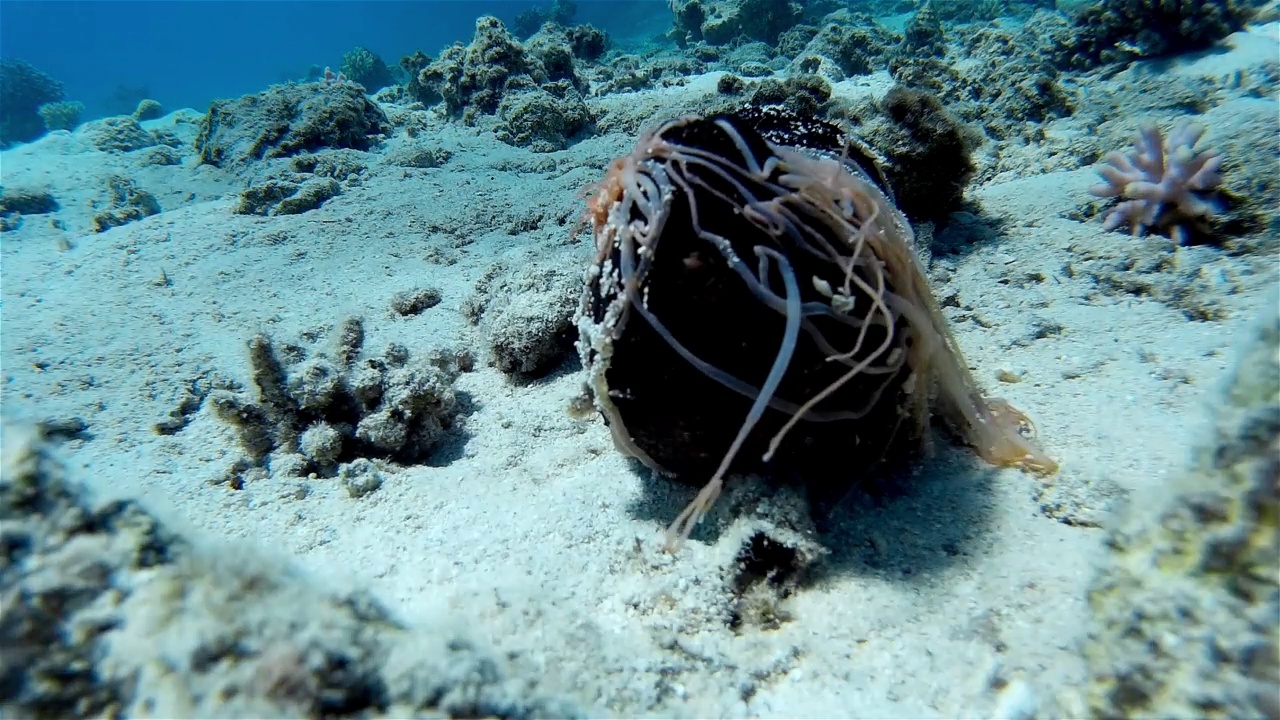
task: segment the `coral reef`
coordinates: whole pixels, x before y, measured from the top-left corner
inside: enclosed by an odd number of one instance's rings
[[[566,81],[558,81],[536,86],[531,83],[512,82],[507,85],[508,92],[497,110],[502,122],[498,127],[497,135],[500,140],[519,146],[527,146],[535,152],[549,152],[564,149],[572,138],[580,135],[591,123],[591,113],[578,91]]]
[[[678,43],[691,43],[705,41],[713,45],[722,45],[741,37],[773,44],[779,36],[801,19],[801,11],[788,0],[675,0],[672,5],[674,11],[673,34]]]
[[[554,0],[549,11],[545,11],[538,7],[532,7],[517,14],[513,22],[513,31],[516,36],[522,38],[527,38],[531,36],[548,23],[566,26],[571,23],[577,11],[577,4],[572,0]]]
[[[509,78],[522,75],[545,75],[527,56],[524,49],[497,18],[486,16],[477,20],[475,34],[471,43],[467,46],[457,43],[444,51],[440,57],[420,72],[419,83],[436,91],[443,98],[446,112],[455,117],[461,117],[467,111],[489,114],[495,113],[502,99],[504,88]],[[536,84],[540,77],[531,77]]]
[[[933,10],[931,2],[927,0],[912,17],[905,29],[902,42],[898,54],[914,57],[940,57],[946,54],[946,41],[941,21]]]
[[[1053,59],[1053,53],[1069,30],[1065,22],[1055,14],[1041,11],[1035,14],[1023,24],[1012,29],[999,25],[981,25],[957,31],[964,70],[954,83],[948,83],[941,96],[955,114],[967,121],[979,123],[998,139],[1020,136],[1033,137],[1037,127],[1032,125],[1072,114],[1075,104],[1074,96],[1061,83],[1062,72]]]
[[[37,111],[44,123],[46,129],[50,131],[61,130],[73,130],[80,124],[84,109],[83,103],[76,101],[59,101],[40,105]]]
[[[1166,140],[1155,125],[1148,123],[1141,126],[1134,140],[1132,153],[1124,154],[1113,151],[1106,156],[1106,163],[1097,170],[1105,182],[1091,188],[1090,192],[1097,197],[1124,199],[1105,218],[1104,229],[1110,231],[1125,225],[1136,236],[1152,228],[1168,235],[1182,244],[1197,232],[1203,234],[1216,209],[1209,196],[1222,181],[1218,173],[1223,158],[1213,150],[1196,151],[1195,147],[1205,131],[1205,127],[1186,118],[1175,125]]]
[[[340,71],[348,80],[364,87],[367,92],[371,94],[394,83],[391,71],[381,57],[364,47],[357,47],[343,55]]]
[[[0,148],[5,148],[19,142],[28,142],[39,138],[45,131],[45,124],[39,112],[40,106],[62,100],[64,96],[62,84],[25,61],[9,58],[0,58]]]
[[[529,57],[539,63],[547,81],[563,81],[570,84],[581,93],[587,93],[587,87],[576,71],[576,55],[573,51],[570,32],[557,25],[547,25],[526,41],[523,46]]]
[[[0,538],[6,553],[0,569],[0,711],[11,717],[426,717],[576,718],[580,712],[572,703],[538,693],[536,678],[511,678],[503,660],[487,655],[457,631],[406,628],[367,593],[337,594],[319,589],[297,571],[260,556],[250,547],[194,545],[134,501],[95,502],[84,487],[68,478],[47,440],[35,431],[5,427],[0,485]]]
[[[808,33],[803,25],[794,28],[779,43],[779,54],[794,58],[791,64],[791,72],[816,73],[833,82],[837,82],[847,77],[868,74],[885,67],[888,58],[895,50],[894,36],[871,17],[851,17],[845,22],[829,22],[820,29],[814,28],[810,39],[797,49],[783,47],[789,42],[797,44]]]
[[[1198,460],[1192,472],[1166,485],[1151,502],[1134,502],[1109,537],[1110,553],[1088,596],[1095,620],[1085,651],[1090,675],[1084,698],[1092,717],[1280,717],[1280,362],[1275,349],[1280,346],[1280,298],[1273,297],[1268,311],[1246,345],[1218,407],[1212,434],[1198,451]]]
[[[889,69],[898,84],[936,94],[952,114],[967,122],[978,124],[997,140],[1019,137],[1034,141],[1043,121],[1072,114],[1075,103],[1073,95],[1062,83],[1057,54],[1070,34],[1070,26],[1058,14],[1041,11],[1018,26],[988,24],[956,28],[952,33],[960,42],[938,47],[946,53],[914,52],[905,43],[888,56]]]
[[[358,85],[350,83],[306,83],[274,86],[263,92],[213,103],[201,122],[194,146],[202,162],[220,167],[243,168],[256,160],[285,157],[331,148],[369,149],[391,129],[383,110],[365,96]]]
[[[421,73],[432,63],[432,59],[426,54],[419,50],[409,55],[403,56],[399,63],[401,68],[408,76],[405,86],[405,91],[409,97],[426,105],[431,105],[440,102],[442,98],[436,85],[432,84],[424,85],[420,80]]]
[[[148,98],[140,101],[137,106],[132,115],[133,119],[139,122],[158,119],[164,115],[163,108],[159,102],[153,99]]]
[[[213,392],[208,399],[218,416],[236,426],[250,462],[232,470],[229,482],[238,483],[246,470],[269,461],[294,468],[297,473],[316,472],[329,477],[343,472],[341,465],[360,459],[388,459],[400,462],[418,462],[429,456],[461,414],[453,385],[459,370],[454,359],[441,353],[426,361],[411,358],[405,347],[391,344],[380,357],[363,355],[364,329],[360,319],[349,318],[338,327],[332,352],[311,352],[297,345],[277,346],[267,335],[257,335],[247,344],[257,398],[227,391]]]
[[[704,72],[707,68],[700,61],[675,57],[646,58],[634,55],[622,55],[612,58],[607,65],[591,68],[592,90],[598,96],[680,84],[687,75]]]
[[[792,113],[803,116],[813,116],[820,115],[822,106],[831,98],[832,90],[829,82],[818,74],[798,74],[783,80],[770,78],[759,82],[751,93],[749,104],[757,107],[770,106],[780,106]]]
[[[608,49],[610,41],[606,33],[589,24],[570,27],[567,31],[568,44],[575,58],[590,61],[598,60]]]

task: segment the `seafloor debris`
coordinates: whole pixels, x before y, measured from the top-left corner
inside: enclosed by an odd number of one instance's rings
[[[187,541],[134,501],[96,502],[83,486],[67,478],[48,441],[38,432],[5,426],[0,484],[0,538],[6,550],[0,573],[0,709],[6,717],[521,717],[577,717],[582,712],[567,701],[542,694],[535,678],[512,678],[508,664],[451,631],[407,629],[367,593],[339,595],[318,589],[297,572],[237,545],[209,547]]]
[[[812,487],[833,490],[831,468],[912,459],[928,441],[929,420],[938,414],[987,461],[1050,473],[1057,465],[1026,437],[1028,419],[1004,402],[982,396],[931,293],[915,252],[912,230],[876,179],[880,174],[851,149],[838,127],[771,109],[675,119],[644,135],[633,153],[614,161],[589,204],[598,252],[588,275],[578,320],[581,353],[596,404],[610,426],[618,448],[664,473],[712,479],[669,530],[669,544],[679,544],[716,500],[727,473],[782,467],[802,471]]]
[[[1141,125],[1130,153],[1110,152],[1098,171],[1105,182],[1090,189],[1091,194],[1106,198],[1124,198],[1106,216],[1103,228],[1110,231],[1125,225],[1135,236],[1153,228],[1168,235],[1181,244],[1193,233],[1205,234],[1209,220],[1218,212],[1210,196],[1221,183],[1219,172],[1223,157],[1214,150],[1195,151],[1195,146],[1205,131],[1204,125],[1185,119],[1176,124],[1166,140],[1154,124],[1145,123]]]
[[[427,361],[412,359],[405,347],[393,344],[379,357],[362,357],[363,324],[353,317],[342,324],[333,353],[312,353],[293,345],[278,347],[267,335],[259,334],[249,342],[249,355],[258,397],[252,400],[227,391],[216,391],[208,397],[217,415],[237,426],[251,465],[265,463],[270,455],[274,466],[295,466],[299,473],[316,472],[328,476],[342,473],[344,463],[376,457],[411,463],[427,457],[454,423],[459,406],[452,387],[458,373],[455,359],[444,353]]]

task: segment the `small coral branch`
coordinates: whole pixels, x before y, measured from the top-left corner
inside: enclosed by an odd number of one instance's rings
[[[1135,236],[1153,229],[1168,235],[1181,244],[1188,240],[1189,228],[1202,230],[1218,210],[1211,196],[1221,182],[1219,171],[1223,157],[1215,150],[1196,151],[1195,146],[1205,131],[1204,125],[1183,119],[1176,124],[1166,140],[1154,124],[1143,122],[1128,154],[1112,151],[1098,172],[1105,182],[1090,189],[1092,195],[1107,198],[1123,198],[1106,216],[1103,227],[1107,232],[1126,225]]]

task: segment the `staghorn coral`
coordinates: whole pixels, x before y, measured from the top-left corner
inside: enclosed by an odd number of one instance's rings
[[[1166,140],[1154,124],[1142,123],[1133,144],[1133,151],[1127,155],[1113,151],[1106,156],[1106,163],[1097,170],[1106,182],[1089,189],[1092,195],[1107,198],[1125,198],[1107,214],[1103,225],[1107,232],[1126,225],[1137,236],[1153,228],[1181,243],[1187,240],[1191,229],[1203,231],[1209,219],[1218,211],[1208,195],[1222,182],[1218,171],[1221,164],[1221,154],[1211,150],[1196,152],[1194,147],[1205,131],[1204,126],[1184,119],[1176,124]]]

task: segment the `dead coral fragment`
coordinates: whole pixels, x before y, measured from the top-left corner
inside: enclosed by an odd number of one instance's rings
[[[927,442],[930,417],[940,414],[987,462],[1052,473],[1057,465],[1023,434],[1030,431],[1026,416],[1002,401],[984,398],[971,376],[920,267],[910,226],[869,172],[854,162],[839,128],[770,110],[674,120],[645,135],[631,155],[615,161],[589,208],[598,248],[579,315],[580,347],[597,405],[612,429],[618,447],[654,468],[679,475],[710,473],[712,479],[669,529],[668,547],[677,547],[714,503],[729,472],[759,470],[772,461],[801,470],[815,484],[849,483],[830,469],[915,457]]]
[[[1126,225],[1135,236],[1153,228],[1182,244],[1189,238],[1188,226],[1203,231],[1208,221],[1219,210],[1206,194],[1216,189],[1221,181],[1219,170],[1222,160],[1218,152],[1210,150],[1196,152],[1194,148],[1205,131],[1204,126],[1185,119],[1176,124],[1166,140],[1155,125],[1147,123],[1141,125],[1130,153],[1110,152],[1098,172],[1106,182],[1089,189],[1094,196],[1125,198],[1105,217],[1104,228],[1107,232]]]
[[[343,323],[336,334],[336,350],[331,355],[318,353],[309,358],[303,347],[278,345],[265,335],[256,335],[249,343],[250,360],[258,396],[256,402],[229,392],[214,393],[210,400],[217,415],[238,428],[242,444],[253,463],[264,464],[271,455],[300,456],[303,460],[301,470],[329,476],[342,472],[342,464],[371,457],[409,463],[425,459],[450,429],[458,412],[453,383],[458,373],[455,362],[445,354],[428,361],[411,359],[405,347],[391,344],[381,356],[360,357],[364,331],[360,322],[352,317]]]

